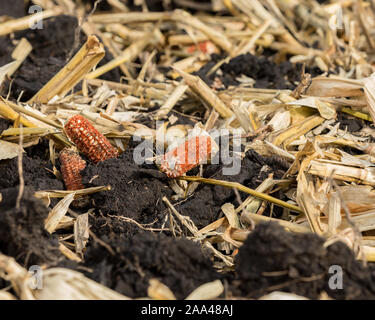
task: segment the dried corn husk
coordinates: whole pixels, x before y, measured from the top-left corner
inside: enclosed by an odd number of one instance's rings
[[[43,271],[43,288],[40,290],[34,290],[35,299],[42,300],[116,300],[128,300],[129,298],[118,293],[92,280],[87,278],[80,273],[69,269],[61,268],[53,268]]]

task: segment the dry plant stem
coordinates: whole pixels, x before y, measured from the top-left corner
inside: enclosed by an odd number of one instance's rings
[[[179,10],[174,10],[173,17],[174,21],[181,22],[185,23],[195,28],[200,31],[204,34],[208,36],[211,40],[225,51],[232,55],[232,45],[230,41],[229,41],[224,34],[219,32],[203,23],[202,21],[195,17],[185,11]]]
[[[308,187],[308,182],[305,174],[304,169],[310,159],[308,157],[302,162],[299,174],[297,178],[298,185],[297,188],[297,195],[296,200],[300,206],[304,211],[312,231],[321,236],[323,236],[324,231],[323,231],[319,220],[321,212],[314,204],[314,196],[311,191]],[[314,156],[310,156],[311,159]]]
[[[9,103],[4,101],[7,101],[3,99],[0,99],[0,115],[9,120],[14,121],[18,120],[21,124],[27,127],[34,127],[32,128],[38,127],[34,123],[23,117],[17,112],[7,104]]]
[[[94,241],[98,243],[102,246],[113,256],[115,256],[115,253],[111,246],[107,244],[107,243],[103,241],[99,238],[97,237],[93,231],[89,229],[89,234],[93,239]],[[75,213],[74,211],[69,208],[68,209],[68,213],[74,217],[77,218],[79,217],[79,214]]]
[[[25,182],[24,184],[23,169],[22,161],[23,157],[23,151],[22,149],[23,139],[22,124],[20,124],[20,129],[21,131],[19,139],[19,147],[18,162],[19,182],[19,191],[16,202],[16,209],[19,210],[22,197],[24,190]]]
[[[82,214],[77,217],[74,223],[74,236],[75,250],[76,254],[83,258],[83,256],[84,250],[89,239],[89,230],[88,213],[84,213],[86,214]]]
[[[123,12],[128,12],[129,10],[129,9],[126,5],[121,2],[121,0],[107,0],[110,5],[116,9]]]
[[[154,96],[159,97],[165,99],[165,95],[168,93],[167,90],[170,91],[173,85],[168,83],[167,84],[163,83],[151,83],[135,80],[129,80],[130,84],[126,84],[120,83],[99,79],[88,79],[87,82],[90,85],[97,87],[99,87],[105,84],[111,89],[120,91],[124,91],[130,94],[137,94],[138,89],[137,86],[141,86],[146,88],[146,94],[150,98],[154,97],[151,95],[152,91],[147,91],[149,89],[153,89],[155,93]]]
[[[361,183],[371,185],[375,185],[375,179],[372,172],[371,168],[362,168],[352,167],[344,165],[320,162],[316,160],[312,160],[309,165],[308,171],[307,172],[314,175],[320,176],[324,178],[328,178],[332,174],[335,179],[344,181]]]
[[[255,33],[247,43],[242,47],[237,49],[237,50],[234,56],[236,56],[250,52],[253,50],[254,46],[256,43],[256,42],[261,36],[269,27],[271,24],[273,20],[274,19],[268,19]]]
[[[303,213],[302,209],[296,206],[283,201],[263,193],[254,190],[235,182],[231,182],[220,180],[189,176],[184,176],[177,179],[196,182],[200,182],[208,184],[217,185],[230,188],[235,188],[241,191],[249,194],[257,198],[273,203],[277,205],[291,210],[299,213]]]
[[[366,22],[364,21],[365,19],[364,15],[365,16],[366,15],[362,2],[362,0],[357,0],[356,3],[356,7],[358,19],[363,30],[367,40],[370,46],[374,49],[375,47],[375,43],[368,26]]]
[[[317,116],[311,116],[297,123],[281,133],[272,141],[275,146],[279,146],[284,143],[284,146],[287,146],[292,142],[300,137],[300,136],[305,134],[315,127],[319,126],[321,124],[325,121],[325,119],[321,117],[316,115]]]
[[[30,289],[28,280],[30,276],[29,272],[17,263],[15,259],[11,257],[6,256],[0,253],[0,277],[11,282],[13,287],[17,294],[20,299],[25,300],[36,300],[32,293],[31,289]]]
[[[7,74],[10,78],[14,73],[20,66],[27,57],[32,50],[32,46],[31,45],[26,38],[22,38],[18,45],[17,46],[12,53],[12,58],[17,61],[16,62],[12,67],[8,74]]]
[[[182,81],[175,89],[168,98],[158,111],[156,115],[156,119],[161,119],[168,115],[168,114],[173,108],[178,101],[184,94],[188,88],[188,86]]]
[[[93,5],[92,10],[88,13],[83,14],[82,16],[78,18],[78,14],[77,17],[79,22],[78,25],[75,30],[74,40],[74,44],[69,54],[67,59],[70,59],[74,51],[78,48],[79,44],[79,35],[81,31],[82,29],[83,31],[83,25],[87,20],[97,9],[98,4],[99,4],[103,1],[101,0],[96,0]],[[69,2],[73,12],[77,10],[75,5],[72,0],[66,0]],[[94,31],[86,35],[89,36],[93,34],[98,34],[97,32],[97,28],[93,25],[90,26],[95,29]],[[101,38],[103,38],[101,34]]]
[[[135,12],[112,14],[105,14],[95,15],[91,17],[91,20],[96,23],[103,24],[109,24],[118,23],[120,24],[139,23],[157,21],[167,21],[167,20],[186,24],[198,30],[204,34],[217,45],[230,54],[232,50],[232,45],[231,43],[224,34],[208,26],[200,20],[183,10],[176,10],[172,12],[151,12],[141,13]]]
[[[358,254],[359,247],[360,249],[362,239],[362,235],[360,231],[356,225],[351,217],[349,209],[346,204],[343,198],[341,191],[333,177],[334,172],[333,172],[329,179],[332,185],[337,193],[341,203],[341,207],[344,209],[346,219],[354,231],[356,243],[354,243],[354,249]],[[362,258],[365,262],[365,256],[362,256]],[[360,245],[357,248],[355,245],[356,244]]]
[[[94,15],[89,18],[92,22],[100,24],[110,24],[117,23],[121,24],[138,23],[150,22],[155,21],[166,20],[170,20],[173,13],[167,12],[129,12],[127,13],[114,13],[98,14]]]
[[[84,22],[82,26],[82,30],[84,31],[87,36],[94,34],[98,35],[103,42],[103,43],[108,49],[115,59],[119,56],[119,51],[120,51],[116,46],[114,42],[109,39],[98,29],[96,25],[90,22]],[[121,64],[119,67],[124,74],[131,79],[131,75],[128,69],[125,64]]]
[[[26,16],[22,18],[11,20],[0,24],[0,36],[4,36],[11,33],[24,30],[29,28],[33,25],[35,21],[40,21],[47,18],[59,15],[62,11],[59,9],[55,9],[53,10],[47,10],[28,16]]]
[[[49,233],[53,233],[64,218],[71,203],[73,202],[75,194],[74,193],[66,195],[63,199],[59,201],[49,213],[45,221],[45,228]]]
[[[74,57],[70,60],[68,64],[53,77],[28,103],[36,102],[43,103],[48,103],[51,99],[57,95],[61,97],[65,96],[79,81],[83,79],[92,68],[96,66],[99,61],[104,57],[105,53],[104,47],[95,36],[89,36],[86,42]]]
[[[192,90],[194,92],[199,95],[202,100],[218,112],[223,118],[227,118],[231,117],[233,113],[231,109],[227,107],[227,106],[213,91],[203,80],[196,76],[191,75],[181,70],[175,68],[176,71],[182,76],[186,83]]]
[[[365,113],[363,113],[359,111],[351,110],[353,109],[346,107],[342,107],[340,111],[344,113],[346,113],[358,118],[371,122],[373,121],[371,116]]]
[[[92,72],[85,76],[86,79],[94,79],[99,77],[105,73],[121,65],[126,62],[130,62],[135,59],[138,55],[146,46],[155,41],[153,34],[148,34],[146,37],[135,42],[125,49],[123,53],[116,58]]]
[[[82,262],[82,259],[72,251],[66,247],[66,246],[61,243],[59,245],[59,249],[62,254],[70,260],[74,261],[79,263]]]
[[[146,75],[146,73],[151,64],[151,63],[157,52],[156,50],[153,50],[151,54],[149,54],[147,58],[142,67],[141,72],[140,70],[139,74],[137,78],[137,81],[144,81],[144,79]]]
[[[253,209],[260,207],[261,203],[259,199],[254,199],[254,197],[253,196],[249,196],[246,200],[241,203],[235,210],[236,214],[244,210],[250,206],[248,205],[258,202],[255,208],[254,207],[252,208],[254,211],[251,212],[258,212]],[[269,177],[262,182],[256,189],[255,191],[262,193],[266,193],[266,191],[271,189],[275,184],[275,182],[272,177],[269,176]]]
[[[161,231],[168,231],[171,229],[167,228],[160,228],[144,227],[146,226],[139,223],[133,219],[132,219],[128,217],[120,216],[108,215],[108,217],[114,218],[119,220],[134,224],[141,229],[147,231],[154,231],[152,232]]]
[[[311,229],[310,228],[298,225],[298,224],[283,220],[269,217],[249,212],[250,211],[243,211],[241,215],[241,219],[245,220],[249,225],[253,222],[257,223],[262,222],[268,222],[270,221],[275,222],[293,232],[300,233],[311,233]]]
[[[22,113],[34,118],[47,124],[58,129],[62,129],[62,126],[56,122],[55,122],[51,120],[46,117],[40,116],[40,115],[29,110],[11,101],[3,99],[4,98],[0,97],[0,109],[3,102],[5,104],[8,106],[12,109],[17,112]],[[33,124],[34,128],[36,125]]]
[[[204,130],[209,131],[214,128],[215,124],[219,117],[219,114],[214,110],[212,110],[209,117],[206,122],[204,128]]]
[[[106,191],[110,191],[112,187],[108,186],[101,186],[97,187],[94,187],[83,189],[71,191],[65,190],[56,190],[38,191],[33,194],[37,198],[62,198],[69,194],[74,193],[77,195],[75,196],[80,196],[92,194],[97,192]]]
[[[62,129],[61,125],[51,120],[46,117],[43,117],[38,114],[31,111],[13,102],[0,97],[0,115],[10,120],[15,121],[18,119],[21,124],[27,127],[36,129],[37,125],[25,118],[19,115],[23,113],[47,124],[53,127],[58,129]],[[71,146],[71,144],[64,135],[56,133],[52,134],[52,138],[64,146]]]
[[[192,224],[187,223],[187,221],[174,207],[167,198],[168,197],[163,197],[162,199],[172,211],[177,217],[184,226],[195,236],[197,236],[198,232],[198,230],[192,222],[190,221]]]

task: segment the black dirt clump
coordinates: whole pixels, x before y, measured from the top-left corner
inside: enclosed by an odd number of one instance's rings
[[[140,232],[130,239],[126,240],[116,240],[109,243],[115,251],[116,255],[112,256],[102,247],[95,244],[88,249],[85,255],[86,259],[85,266],[95,269],[93,273],[86,275],[97,281],[129,297],[146,297],[150,278],[156,278],[169,287],[178,299],[183,299],[201,284],[222,278],[214,269],[210,261],[198,244],[184,238],[176,238],[168,237],[163,234],[155,234],[148,232]]]
[[[1,118],[0,119],[0,135],[1,135],[3,131],[7,129],[11,126],[11,122],[5,119]]]
[[[129,217],[141,223],[150,223],[156,220],[162,220],[166,216],[163,213],[166,209],[162,200],[163,196],[171,197],[172,192],[165,180],[166,177],[152,165],[138,165],[134,162],[133,155],[134,148],[130,145],[125,152],[116,159],[110,159],[95,165],[88,163],[83,173],[83,183],[90,187],[97,186],[110,185],[112,190],[93,194],[92,199],[103,214],[114,214]]]
[[[338,113],[337,121],[341,122],[339,128],[343,130],[346,130],[353,133],[359,132],[364,126],[364,121],[360,119],[348,116],[341,113]]]
[[[211,11],[210,0],[199,0],[181,1],[177,1],[171,0],[173,1],[155,0],[145,0],[145,3],[149,11],[167,11],[176,9],[181,8],[186,10],[192,13],[200,11],[207,11],[207,10]],[[128,0],[127,3],[128,6],[131,11],[142,11],[142,6],[136,5],[134,0]],[[84,1],[90,1],[86,0]]]
[[[356,260],[351,250],[343,242],[336,242],[327,248],[323,247],[324,239],[314,234],[297,234],[288,232],[276,223],[260,223],[248,237],[239,251],[236,261],[236,279],[233,284],[238,288],[241,296],[256,298],[275,290],[295,293],[316,300],[323,291],[335,299],[375,299],[375,279],[370,269],[365,267],[360,261]],[[343,288],[330,290],[329,282],[334,273],[329,273],[329,268],[336,265],[341,267],[343,272]]]
[[[49,234],[44,228],[44,222],[48,215],[49,210],[42,201],[34,197],[34,190],[29,187],[25,187],[19,209],[16,209],[16,201],[19,191],[19,187],[14,188],[7,188],[1,190],[3,200],[0,203],[0,231],[0,252],[13,257],[20,263],[26,266],[34,265],[53,264],[63,258],[58,248],[59,246],[57,236]]]
[[[302,65],[298,64],[294,65],[288,61],[280,64],[277,64],[267,57],[259,57],[248,53],[236,57],[224,64],[219,68],[220,72],[216,71],[209,76],[206,75],[211,69],[222,57],[216,55],[212,55],[212,60],[200,69],[196,74],[201,77],[204,81],[210,85],[212,84],[215,78],[219,78],[226,87],[233,85],[235,86],[241,84],[235,79],[243,75],[249,77],[255,80],[254,87],[257,88],[282,89],[294,89],[300,80],[301,78]],[[315,69],[306,68],[306,72],[313,71],[313,76],[317,75]]]
[[[3,66],[12,61],[11,55],[14,49],[14,46],[11,39],[8,37],[0,37],[0,65]]]
[[[26,153],[23,154],[23,175],[26,186],[31,186],[36,190],[49,190],[54,189],[63,190],[63,184],[53,174],[46,170],[47,169],[53,170],[48,158],[48,147],[46,150],[46,141],[35,146],[26,149]],[[16,187],[19,183],[18,164],[18,158],[12,158],[14,159],[0,161],[0,172],[3,172],[0,176],[0,188]]]
[[[6,16],[14,18],[19,18],[24,16],[25,14],[25,0],[11,0],[13,1],[5,0],[0,0],[0,16]]]
[[[230,74],[234,77],[240,76],[242,74],[252,78],[256,80],[254,87],[258,88],[289,89],[294,87],[293,83],[296,79],[292,78],[297,76],[293,71],[295,70],[292,64],[285,62],[279,65],[278,65],[264,57],[258,57],[248,53],[234,58],[227,64],[224,64],[221,68],[224,73]],[[301,71],[297,71],[298,74]]]

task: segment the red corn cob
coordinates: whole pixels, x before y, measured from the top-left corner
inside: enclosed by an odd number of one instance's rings
[[[162,159],[160,167],[161,171],[167,174],[168,177],[173,178],[179,177],[188,171],[198,166],[207,162],[218,148],[214,140],[207,134],[205,135],[195,136],[189,139],[172,150],[166,153]]]
[[[80,157],[78,153],[71,149],[65,148],[60,152],[59,158],[60,158],[62,176],[67,190],[74,190],[83,189],[84,187],[82,183],[82,177],[80,173],[86,166],[86,162]]]
[[[86,155],[92,162],[96,163],[112,158],[116,158],[118,155],[118,150],[112,146],[105,136],[100,133],[86,118],[80,115],[75,115],[68,120],[64,127],[66,134],[82,153]]]

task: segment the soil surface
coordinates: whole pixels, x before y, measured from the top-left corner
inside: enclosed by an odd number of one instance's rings
[[[365,123],[365,121],[357,118],[345,116],[341,113],[339,113],[337,119],[340,123],[339,129],[346,130],[353,133],[358,132],[364,127]]]
[[[170,201],[173,194],[168,184],[166,176],[153,165],[138,165],[134,163],[133,154],[135,144],[131,143],[123,154],[117,159],[111,159],[95,165],[89,163],[83,173],[83,182],[88,187],[110,185],[112,191],[93,194],[92,199],[103,215],[114,214],[129,217],[143,224],[152,223],[157,219],[158,223],[154,225],[159,227],[166,217],[167,209],[161,200],[165,195]],[[190,217],[199,229],[218,219],[222,204],[235,200],[235,194],[232,189],[219,186],[201,184],[192,196],[175,204],[175,208],[182,214]],[[277,179],[281,177],[287,168],[283,168],[279,161],[272,158],[266,159],[260,156],[255,151],[249,151],[241,162],[241,169],[239,173],[231,176],[223,174],[223,165],[208,165],[204,171],[204,177],[230,181],[238,182],[248,187],[255,188],[272,172]],[[246,194],[239,192],[242,200],[246,200]],[[188,175],[194,175],[198,173],[196,169],[191,171]],[[275,194],[280,196],[282,199],[282,194]]]
[[[316,300],[323,291],[331,297],[337,299],[375,299],[375,276],[374,269],[366,267],[354,257],[353,253],[343,242],[337,242],[324,249],[324,239],[314,234],[297,234],[288,232],[276,223],[263,223],[256,226],[255,230],[250,234],[240,249],[236,259],[236,274],[237,278],[234,282],[238,287],[241,296],[256,298],[275,290],[291,292]],[[336,265],[342,267],[343,283],[342,289],[331,290],[329,287],[330,279],[336,272],[329,273],[329,268]]]
[[[232,59],[227,63],[224,63],[219,69],[207,76],[210,71],[222,58],[218,55],[212,55],[212,60],[195,73],[202,78],[207,84],[212,85],[215,79],[219,79],[225,87],[232,85],[240,85],[239,77],[243,75],[253,79],[255,88],[282,89],[294,89],[301,79],[302,65],[292,65],[289,61],[277,64],[269,57],[262,56],[260,57],[248,53],[236,57]],[[306,68],[306,72],[314,76],[318,75],[320,73],[315,69]]]
[[[50,265],[64,259],[58,248],[59,246],[57,235],[50,235],[44,228],[44,220],[47,218],[49,210],[41,200],[37,199],[33,196],[34,192],[33,188],[26,186],[23,192],[19,208],[17,210],[16,206],[19,188],[1,188],[1,192],[3,200],[0,203],[0,231],[0,251],[4,254],[12,256],[20,263],[26,266],[36,265]]]
[[[115,250],[116,255],[112,256],[103,247],[96,245],[91,246],[86,253],[86,266],[95,269],[93,274],[86,275],[119,292],[131,297],[139,297],[146,296],[150,278],[156,278],[169,287],[179,300],[184,298],[200,285],[218,279],[223,278],[213,268],[210,260],[201,249],[199,244],[183,238],[174,238],[161,234],[155,234],[148,232],[140,232],[129,239],[123,240],[118,238],[114,240],[106,240]]]
[[[0,192],[2,196],[0,203],[0,252],[12,256],[26,268],[34,264],[52,266],[66,266],[83,272],[89,277],[130,297],[146,297],[149,279],[156,278],[169,287],[180,300],[202,284],[219,278],[229,283],[229,293],[235,296],[256,298],[272,290],[288,291],[316,299],[324,291],[334,298],[345,299],[375,298],[374,272],[372,266],[366,267],[354,259],[352,251],[342,243],[336,243],[327,248],[323,247],[323,240],[315,235],[291,234],[275,224],[259,224],[238,251],[235,271],[225,274],[217,273],[209,256],[198,244],[184,237],[175,238],[170,231],[160,231],[169,227],[169,210],[162,200],[164,196],[171,201],[178,212],[191,218],[198,229],[204,227],[221,217],[221,206],[227,202],[237,203],[245,200],[248,195],[240,191],[239,198],[232,189],[216,186],[200,184],[192,196],[180,201],[172,201],[173,193],[164,174],[154,165],[138,165],[134,163],[133,154],[136,144],[131,141],[126,151],[117,158],[94,165],[88,162],[83,174],[83,182],[86,187],[110,185],[112,190],[93,194],[90,198],[90,204],[87,208],[75,209],[76,213],[83,213],[94,207],[89,216],[90,228],[98,239],[90,238],[82,263],[78,264],[67,260],[58,250],[58,233],[51,235],[44,230],[44,221],[50,211],[43,203],[32,195],[37,190],[64,189],[64,185],[52,172],[47,140],[42,139],[38,145],[27,148],[22,160],[25,185],[19,208],[16,208],[19,186],[18,159],[0,161]],[[22,94],[21,101],[27,101],[62,68],[87,38],[78,27],[77,18],[68,16],[60,16],[45,20],[43,30],[26,30],[7,37],[0,37],[0,66],[9,63],[11,54],[20,39],[25,36],[32,45],[33,51],[13,76],[11,81],[6,81],[1,92],[3,96],[10,92],[10,99],[17,99]],[[208,77],[207,73],[224,57],[216,55],[197,74],[210,85],[219,79],[225,87],[239,84],[239,77],[244,76],[255,79],[255,88],[294,89],[300,78],[302,66],[289,63],[275,64],[271,51],[261,57],[245,54],[230,60]],[[240,173],[230,176],[223,174],[224,163],[204,166],[204,177],[237,182],[254,189],[271,173],[276,179],[282,177],[289,166],[276,158],[265,158],[250,150],[242,160]],[[0,14],[20,18],[26,13],[24,2],[3,0],[0,4]],[[344,274],[344,290],[330,290],[328,268],[333,265],[342,265]],[[339,115],[340,128],[353,132],[359,131],[363,126],[363,121],[350,121]],[[150,11],[157,11],[182,7],[171,1],[170,8],[164,8],[165,0],[147,0]],[[119,82],[121,74],[117,68],[100,78]],[[13,124],[7,121],[0,119],[0,133]],[[97,10],[108,11],[108,3],[102,0]],[[107,51],[99,66],[111,60],[112,56]],[[276,206],[271,214],[278,217],[283,211]],[[272,195],[280,199],[287,200],[279,190]],[[185,118],[179,117],[178,123],[193,123]],[[319,73],[314,69],[305,69],[314,76]],[[128,1],[131,9],[142,9],[135,7],[133,1]],[[188,175],[196,175],[199,169],[194,169]],[[93,1],[84,1],[91,9]],[[103,242],[113,250],[114,254],[104,246]],[[0,280],[0,289],[6,285]],[[153,232],[141,230],[153,228]]]
[[[0,170],[6,174],[0,176],[0,191],[7,200],[0,203],[6,211],[3,224],[5,230],[12,230],[0,239],[0,250],[6,253],[17,252],[26,266],[36,262],[40,264],[67,266],[79,270],[83,265],[93,270],[85,275],[132,297],[146,296],[149,279],[156,277],[171,288],[178,298],[183,298],[199,285],[221,277],[212,267],[212,263],[205,254],[201,253],[199,245],[183,238],[175,239],[168,230],[162,234],[154,234],[142,231],[133,223],[121,219],[121,217],[129,218],[150,228],[161,228],[167,217],[167,208],[161,199],[165,196],[171,200],[172,192],[168,185],[166,176],[153,165],[136,165],[133,160],[133,153],[136,143],[131,142],[126,150],[119,158],[106,161],[95,165],[88,163],[83,175],[83,181],[86,186],[110,185],[112,190],[95,194],[90,197],[96,209],[90,216],[91,229],[97,237],[109,245],[117,253],[114,257],[102,245],[93,240],[89,242],[84,264],[72,263],[61,257],[57,260],[56,254],[45,254],[45,250],[56,250],[56,236],[47,234],[44,230],[44,220],[48,214],[48,210],[39,200],[35,200],[31,205],[21,206],[22,216],[13,215],[19,180],[17,158],[9,160],[0,161]],[[218,186],[200,185],[193,196],[174,206],[182,214],[190,217],[199,229],[219,218],[221,205],[236,198],[233,190]],[[23,156],[23,173],[28,192],[25,192],[22,203],[29,201],[33,190],[63,189],[63,184],[47,169],[53,170],[49,160],[47,139],[28,149]],[[222,173],[223,165],[208,165],[205,171],[205,176],[239,182],[251,187],[259,185],[269,173],[273,172],[279,178],[284,172],[279,162],[272,158],[266,159],[252,151],[247,153],[242,163],[241,172],[237,175],[224,177]],[[36,220],[33,224],[22,222],[25,218]],[[41,245],[44,249],[39,252],[39,256],[34,256]],[[245,194],[240,193],[242,200],[246,198]],[[86,212],[87,207],[76,212]],[[44,240],[38,243],[39,235]],[[169,228],[169,220],[164,227]],[[148,254],[146,248],[152,248]],[[13,218],[21,220],[8,220]],[[3,123],[6,128],[8,123]]]
[[[31,186],[36,190],[44,190],[63,189],[63,183],[60,181],[49,171],[46,169],[52,170],[53,168],[51,163],[49,160],[48,142],[45,141],[35,146],[25,149],[26,153],[23,156],[23,175],[26,186]],[[19,185],[18,162],[18,158],[12,158],[14,159],[0,161],[0,169],[2,174],[0,176],[0,188],[6,188],[15,187]]]
[[[25,0],[11,0],[13,1],[6,0],[2,0],[4,1],[0,1],[0,16],[7,16],[13,18],[19,18],[24,16],[26,12],[25,7]]]

